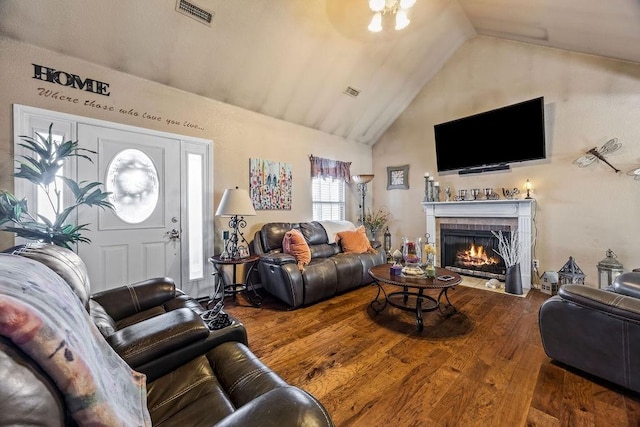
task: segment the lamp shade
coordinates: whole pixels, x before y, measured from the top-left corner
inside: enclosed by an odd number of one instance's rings
[[[240,189],[236,187],[235,189],[226,189],[216,212],[217,216],[229,217],[234,216],[255,216],[256,212],[250,199],[248,191],[244,189]]]
[[[369,182],[374,178],[374,174],[360,174],[358,175],[354,175],[351,177],[353,181],[357,184],[365,184]]]

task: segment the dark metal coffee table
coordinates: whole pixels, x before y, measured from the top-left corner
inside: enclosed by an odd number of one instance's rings
[[[451,316],[457,311],[448,299],[448,290],[461,283],[461,277],[456,273],[443,268],[436,267],[436,278],[430,278],[417,276],[391,275],[390,270],[391,264],[383,264],[369,268],[369,274],[373,277],[378,288],[377,297],[369,304],[376,313],[382,312],[388,304],[399,309],[415,313],[418,330],[423,331],[423,324],[422,313],[438,310],[445,316]],[[388,284],[400,287],[402,291],[387,293],[382,284]],[[437,298],[424,294],[425,290],[431,289],[440,290]],[[449,280],[441,280],[437,278],[445,276],[454,277]],[[379,297],[383,294],[384,298]]]

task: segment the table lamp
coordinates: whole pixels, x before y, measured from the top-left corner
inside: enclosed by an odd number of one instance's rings
[[[232,230],[224,249],[230,258],[235,259],[240,259],[240,254],[238,243],[241,240],[248,244],[243,234],[239,229],[247,227],[243,216],[255,216],[256,212],[250,198],[247,190],[236,187],[235,189],[225,189],[223,196],[216,212],[216,216],[230,217],[229,226]]]

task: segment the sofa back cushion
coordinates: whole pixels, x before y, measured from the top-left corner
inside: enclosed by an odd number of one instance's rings
[[[89,309],[90,283],[86,266],[81,258],[74,252],[70,250],[56,245],[36,242],[32,242],[27,244],[16,247],[4,252],[10,253],[32,259],[45,265],[63,278],[82,303],[88,312]]]
[[[328,243],[326,231],[319,222],[313,221],[315,222],[307,222],[299,223],[298,226],[301,232],[310,246],[313,245],[326,244]]]
[[[298,230],[303,236],[309,247],[311,259],[320,258],[327,258],[340,252],[340,247],[334,242],[328,240],[327,233],[321,222],[313,221],[314,222],[290,223],[268,223],[264,224],[256,236],[259,240],[261,247],[262,253],[274,253],[283,252],[282,243],[287,232],[293,229]]]
[[[265,253],[274,252],[272,251],[281,252],[282,250],[282,244],[285,234],[297,225],[296,223],[287,223],[274,222],[270,223],[267,223],[263,225],[260,231],[260,238],[263,249]]]

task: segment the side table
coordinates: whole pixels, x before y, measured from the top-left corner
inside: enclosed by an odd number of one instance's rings
[[[222,259],[219,254],[208,258],[215,270],[216,279],[215,280],[216,285],[215,289],[219,288],[220,283],[223,287],[224,296],[232,295],[235,302],[237,293],[244,293],[249,303],[256,307],[260,306],[262,302],[262,297],[256,291],[251,275],[259,259],[259,255],[251,255],[247,257],[236,259]],[[227,283],[223,271],[224,266],[233,266],[232,283]],[[237,265],[244,265],[246,270],[244,280],[238,283],[237,276]]]

